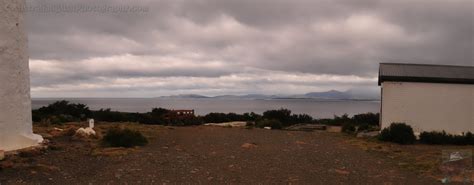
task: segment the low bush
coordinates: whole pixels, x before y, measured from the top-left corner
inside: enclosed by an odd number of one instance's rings
[[[470,132],[467,133],[462,135],[454,135],[448,134],[444,131],[440,132],[434,131],[430,132],[422,132],[420,135],[420,142],[426,144],[434,144],[432,145],[439,144],[443,144],[464,145],[474,145],[474,137],[472,133]]]
[[[378,138],[379,140],[384,141],[394,142],[400,144],[413,144],[416,140],[412,127],[403,123],[392,123],[388,128],[384,128]]]
[[[108,145],[112,147],[126,147],[143,146],[147,144],[148,142],[147,138],[142,135],[141,132],[128,129],[113,128],[108,130],[106,134],[103,138],[103,142]]]
[[[356,132],[356,127],[352,124],[345,124],[342,126],[342,130],[341,131],[345,133],[352,134]]]
[[[372,127],[370,125],[366,124],[362,124],[358,126],[357,130],[358,132],[365,131],[371,131],[372,129]]]
[[[262,119],[264,120],[260,120],[256,122],[256,127],[262,128],[267,127],[271,127],[273,129],[281,129],[283,128],[283,124],[279,120],[271,119]]]

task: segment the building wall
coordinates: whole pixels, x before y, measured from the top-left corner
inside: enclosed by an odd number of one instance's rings
[[[2,0],[0,7],[0,99],[0,150],[4,150],[8,151],[36,145],[39,141],[43,141],[41,137],[32,133],[32,127],[29,72],[27,48],[27,39],[24,27],[24,17],[20,9],[25,4],[25,0]]]
[[[382,128],[388,127],[392,122],[403,122],[412,126],[415,132],[430,131],[440,131],[444,130],[449,133],[456,134],[469,131],[474,132],[474,85],[464,84],[419,83],[403,82],[382,82],[382,91],[381,124]]]

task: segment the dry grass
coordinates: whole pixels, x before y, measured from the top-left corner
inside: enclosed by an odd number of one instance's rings
[[[463,146],[441,145],[426,145],[422,144],[406,145],[402,145],[379,141],[374,138],[367,139],[363,138],[357,138],[347,135],[343,135],[339,137],[345,137],[345,142],[358,147],[366,151],[380,154],[389,158],[389,161],[403,169],[409,170],[411,171],[440,179],[444,177],[440,169],[442,162],[442,152],[446,150],[465,150],[463,149],[473,150],[474,146]]]

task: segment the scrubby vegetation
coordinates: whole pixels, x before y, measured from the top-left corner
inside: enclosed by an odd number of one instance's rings
[[[236,121],[255,121],[261,118],[261,115],[252,112],[250,113],[239,114],[233,113],[210,113],[204,116],[203,117],[204,122],[209,123],[220,123]]]
[[[342,130],[341,131],[348,134],[354,134],[356,131],[356,127],[352,124],[345,124],[342,126]]]
[[[82,104],[73,104],[63,100],[64,101],[58,101],[45,107],[40,108],[32,111],[32,118],[34,122],[44,122],[52,124],[58,124],[66,122],[79,121],[83,121],[86,119],[91,117],[92,113],[86,105]]]
[[[420,135],[420,142],[426,144],[443,144],[464,145],[474,145],[474,135],[470,132],[460,135],[456,135],[448,134],[444,131],[440,132],[432,131],[434,132],[422,132]]]
[[[265,111],[262,115],[253,112],[241,114],[231,113],[212,113],[202,116],[168,117],[169,110],[162,108],[153,108],[151,112],[141,113],[132,113],[113,111],[110,109],[90,110],[86,105],[71,103],[67,101],[59,101],[49,105],[33,111],[33,119],[36,123],[40,122],[50,124],[61,124],[67,122],[84,121],[88,118],[92,118],[97,121],[112,122],[137,122],[143,124],[151,124],[164,125],[181,126],[200,125],[206,123],[220,123],[236,121],[242,121],[252,123],[257,127],[271,127],[274,129],[281,129],[296,124],[307,123],[335,125],[344,125],[349,124],[361,128],[362,125],[368,125],[371,127],[378,124],[378,114],[369,113],[356,115],[352,117],[346,115],[340,116],[336,116],[332,119],[316,119],[306,114],[293,114],[290,110],[282,108],[283,109]]]
[[[381,132],[379,136],[379,140],[384,141],[394,142],[400,144],[413,144],[416,140],[412,127],[403,123],[392,123],[388,128],[384,128]]]
[[[128,129],[112,128],[107,131],[106,135],[102,139],[104,143],[105,144],[112,147],[126,147],[143,146],[147,144],[148,142],[147,138],[142,135],[139,131],[136,131]]]
[[[365,113],[361,114],[358,114],[351,117],[347,114],[340,116],[335,115],[334,118],[330,119],[320,119],[316,121],[319,123],[329,125],[339,126],[343,126],[347,124],[351,124],[355,126],[364,125],[374,126],[378,126],[379,124],[379,117],[380,117],[379,113]]]
[[[283,127],[283,125],[281,121],[274,119],[261,119],[263,120],[259,120],[256,124],[256,127],[261,128],[267,127],[271,127],[273,129],[282,129]]]

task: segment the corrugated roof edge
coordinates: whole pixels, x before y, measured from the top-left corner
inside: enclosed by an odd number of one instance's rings
[[[378,66],[387,64],[390,65],[407,65],[424,66],[431,66],[448,67],[457,67],[470,68],[474,68],[474,66],[470,66],[454,65],[437,64],[423,64],[407,63],[389,63],[383,62],[378,64],[380,65]]]
[[[379,74],[378,83],[379,87],[384,81],[406,82],[418,82],[437,83],[441,83],[462,84],[474,84],[474,79],[451,78],[447,78],[425,77],[414,77],[388,76],[381,76],[381,66],[384,65],[403,65],[422,66],[426,66],[447,67],[453,67],[472,68],[474,71],[474,66],[449,65],[429,64],[424,64],[402,63],[379,63]]]

